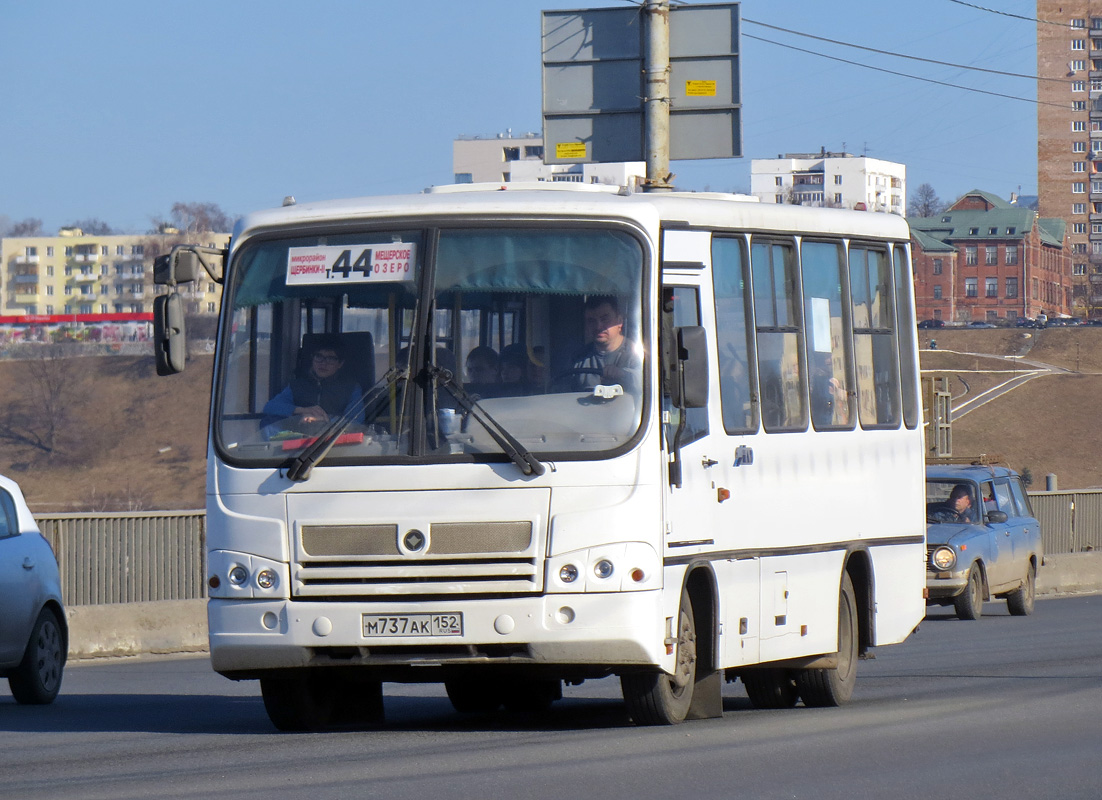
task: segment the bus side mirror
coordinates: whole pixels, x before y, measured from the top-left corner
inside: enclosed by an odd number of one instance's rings
[[[157,375],[162,376],[180,373],[184,370],[186,357],[186,340],[183,301],[178,293],[174,292],[170,294],[154,297],[154,345]]]
[[[701,326],[683,326],[676,329],[677,341],[677,356],[680,368],[680,398],[674,398],[677,405],[686,408],[698,408],[707,406],[708,396],[708,355],[705,329]]]
[[[226,250],[207,246],[193,245],[177,245],[168,254],[157,257],[154,261],[154,283],[158,285],[174,286],[181,283],[189,283],[199,280],[202,274],[207,274],[217,283],[222,283],[222,271],[226,256]]]
[[[183,249],[174,249],[171,253],[157,257],[154,261],[154,283],[158,285],[171,285],[196,281],[199,277],[201,266],[198,256],[195,252]]]

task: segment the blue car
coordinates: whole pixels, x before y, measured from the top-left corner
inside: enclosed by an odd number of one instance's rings
[[[1011,615],[1022,616],[1031,614],[1034,607],[1037,572],[1044,560],[1040,524],[1034,516],[1019,475],[1008,468],[976,465],[932,465],[927,467],[927,571],[928,605],[953,606],[959,619],[974,620],[981,617],[984,601],[994,598],[1005,598]]]
[[[0,678],[6,677],[14,699],[20,704],[47,704],[53,702],[59,692],[68,649],[68,629],[61,594],[58,566],[52,549],[40,532],[16,482],[0,476]]]

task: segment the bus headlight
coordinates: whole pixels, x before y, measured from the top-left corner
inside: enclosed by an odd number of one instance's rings
[[[648,590],[661,588],[662,564],[653,546],[640,542],[610,544],[556,555],[547,560],[547,592],[607,592]]]
[[[289,597],[290,575],[288,564],[256,555],[236,551],[216,550],[207,553],[208,579],[208,596],[212,599],[285,599]]]
[[[952,548],[945,546],[941,546],[934,550],[931,556],[931,563],[938,571],[946,571],[952,568],[956,561],[956,554]]]

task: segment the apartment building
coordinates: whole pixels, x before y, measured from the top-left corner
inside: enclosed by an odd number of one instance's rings
[[[77,317],[84,323],[117,320],[121,314],[128,319],[152,319],[153,299],[156,293],[153,281],[153,258],[190,238],[175,232],[140,235],[86,235],[81,229],[63,229],[55,236],[12,237],[0,239],[0,321],[8,324],[58,322]],[[185,309],[189,314],[212,315],[217,313],[221,293],[219,285],[205,279],[189,287],[185,293]],[[205,233],[189,237],[196,242],[221,247],[228,246],[230,234]]]
[[[1041,216],[1066,219],[1072,250],[1072,292],[1077,315],[1102,306],[1102,0],[1037,0],[1038,120],[1038,206]]]
[[[461,136],[453,141],[453,167],[455,183],[508,182],[512,180],[513,167],[519,162],[530,162],[542,164],[544,153],[543,137],[531,132],[515,137],[510,129],[504,133],[488,136]]]
[[[1021,317],[1035,318],[1043,312],[1051,317],[1071,315],[1073,297],[1070,270],[1072,257],[1066,222],[1057,218],[1040,218],[1036,212],[1013,205],[988,192],[974,190],[965,194],[946,211],[933,217],[908,219],[912,233],[912,253],[915,278],[916,312],[919,319],[938,319],[948,322],[1015,320]]]
[[[783,154],[774,159],[752,159],[751,164],[751,193],[762,202],[781,204],[785,203],[884,212],[906,216],[906,168],[903,164],[846,153],[832,153],[823,149],[817,154]]]

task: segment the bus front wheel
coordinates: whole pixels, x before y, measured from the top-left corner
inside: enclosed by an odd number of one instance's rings
[[[331,684],[324,683],[312,675],[298,675],[293,677],[261,678],[260,683],[265,710],[274,726],[281,731],[290,732],[313,731],[323,728],[332,721],[335,699]]]
[[[851,698],[857,674],[859,634],[857,605],[854,587],[848,573],[843,573],[839,599],[838,630],[838,665],[833,668],[822,668],[806,669],[797,673],[796,681],[800,696],[807,707],[821,707],[840,706]]]
[[[469,675],[456,678],[449,678],[444,682],[447,695],[454,709],[460,713],[487,713],[496,711],[502,706],[503,696],[499,682],[484,675]]]
[[[679,609],[674,674],[668,675],[662,672],[628,673],[621,676],[622,693],[630,715],[637,725],[672,725],[684,721],[691,705],[697,669],[697,639],[693,609],[688,592],[683,590]]]

